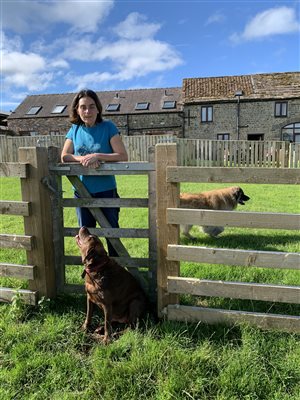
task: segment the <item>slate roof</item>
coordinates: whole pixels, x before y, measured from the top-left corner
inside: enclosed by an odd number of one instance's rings
[[[243,91],[243,99],[251,100],[266,99],[277,99],[300,98],[300,72],[287,72],[283,73],[274,73],[232,76],[211,77],[197,78],[184,78],[182,87],[125,90],[97,92],[103,106],[103,116],[116,115],[150,113],[169,113],[182,111],[183,104],[206,102],[231,101],[235,99],[235,92],[239,90]],[[61,114],[53,114],[52,111],[56,105],[70,105],[76,93],[67,93],[63,94],[54,94],[32,95],[27,97],[7,119],[51,117],[63,116],[67,117],[69,113],[68,106]],[[162,109],[163,101],[176,101],[176,108],[172,109]],[[150,105],[148,110],[135,110],[136,103],[140,103],[149,101]],[[105,109],[108,104],[119,104],[120,106],[119,111],[108,112]],[[26,114],[32,106],[42,106],[41,110],[35,115],[28,115]]]
[[[182,99],[183,103],[194,103],[204,101],[223,101],[235,99],[235,92],[239,90],[243,90],[243,99],[275,99],[300,98],[300,72],[287,72],[285,73],[275,73],[233,76],[210,77],[204,78],[187,78],[183,80],[183,90]]]
[[[169,112],[167,113],[177,112],[182,110],[181,97],[182,87],[174,87],[170,88],[148,89],[109,91],[97,92],[103,107],[103,116],[141,113],[156,113]],[[61,113],[53,115],[52,111],[56,105],[65,105],[70,106],[76,93],[67,93],[65,94],[53,94],[33,95],[27,96],[24,100],[9,117],[9,119],[22,118],[28,118],[69,116],[69,106]],[[176,101],[176,108],[172,109],[162,109],[163,101]],[[119,111],[109,112],[104,110],[108,104],[116,104],[119,103],[120,107]],[[135,110],[136,103],[149,102],[149,110]],[[26,115],[30,108],[35,106],[42,106],[41,110],[35,115]]]

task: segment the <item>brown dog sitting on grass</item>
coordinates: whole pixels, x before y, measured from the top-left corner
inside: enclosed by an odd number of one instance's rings
[[[85,321],[82,328],[87,331],[90,326],[92,318],[94,303],[104,311],[104,327],[97,328],[95,333],[103,333],[102,339],[105,344],[109,343],[112,337],[112,323],[115,322],[129,324],[132,328],[136,323],[146,312],[146,297],[142,289],[137,281],[126,269],[122,267],[113,259],[109,257],[100,240],[96,235],[91,234],[86,227],[82,227],[76,237],[76,241],[81,253],[83,263],[85,268],[82,275],[85,277],[85,287],[87,295],[87,312]]]

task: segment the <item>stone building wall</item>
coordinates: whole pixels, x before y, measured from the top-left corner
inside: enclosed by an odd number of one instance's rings
[[[275,100],[257,101],[240,101],[240,108],[239,131],[241,140],[247,140],[249,135],[263,135],[263,140],[282,140],[281,135],[281,130],[285,125],[296,122],[300,122],[300,99],[287,100],[288,104],[288,113],[287,117],[275,117]],[[185,105],[184,110],[184,118],[185,122],[184,129],[184,137],[188,138],[217,139],[217,134],[229,134],[231,139],[237,139],[237,101],[233,102],[226,102],[210,104]],[[201,123],[201,106],[207,106],[209,105],[213,106],[213,122]]]
[[[237,101],[231,102],[223,102],[216,103],[203,103],[202,106],[213,105],[213,122],[201,123],[201,104],[186,104],[184,107],[184,113],[179,112],[117,115],[105,114],[104,118],[112,120],[116,124],[119,129],[121,134],[128,135],[174,134],[179,137],[209,139],[217,139],[217,134],[229,134],[231,139],[237,139]],[[263,135],[263,140],[282,140],[281,135],[281,128],[290,123],[300,122],[300,99],[293,99],[287,100],[288,104],[288,117],[274,117],[275,100],[253,101],[240,100],[240,104],[239,139],[244,140],[250,139],[248,135]],[[46,118],[36,116],[17,119],[10,118],[8,121],[8,129],[15,132],[19,135],[29,135],[33,133],[37,135],[64,134],[70,129],[70,123],[67,117],[60,117],[58,116]]]
[[[55,116],[57,117],[43,118],[40,117],[30,118],[10,119],[8,122],[10,129],[14,131],[18,135],[28,135],[32,134],[41,135],[49,135],[53,132],[61,135],[66,133],[69,129],[71,125],[67,117],[59,117]]]
[[[160,134],[174,134],[178,136],[182,136],[182,118],[180,113],[158,113],[156,114],[143,114],[117,115],[104,115],[104,118],[112,120],[117,126],[121,134],[126,135]],[[57,134],[62,135],[68,132],[71,125],[69,121],[68,117],[60,117],[59,116],[46,118],[41,117],[14,119],[9,119],[9,129],[14,131],[18,135],[49,135]]]

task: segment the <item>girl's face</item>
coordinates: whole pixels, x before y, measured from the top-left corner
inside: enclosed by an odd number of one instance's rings
[[[99,112],[95,103],[93,99],[89,97],[84,97],[79,100],[79,102],[77,108],[77,112],[79,116],[86,126],[90,127],[94,126],[96,122],[97,116]]]

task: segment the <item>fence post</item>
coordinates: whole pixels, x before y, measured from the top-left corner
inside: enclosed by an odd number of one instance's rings
[[[168,244],[179,244],[179,225],[168,225],[166,219],[168,207],[178,207],[179,199],[179,184],[175,183],[168,183],[166,179],[167,166],[177,166],[177,144],[156,144],[156,190],[157,218],[157,254],[158,258],[157,281],[157,297],[158,315],[161,319],[163,315],[163,309],[169,304],[177,304],[179,299],[178,294],[169,294],[167,290],[167,276],[179,276],[180,263],[176,261],[171,261],[167,260],[167,250]]]
[[[148,216],[149,238],[149,244],[148,244],[150,264],[149,269],[151,273],[149,289],[149,296],[152,303],[157,307],[157,240],[156,233],[157,235],[156,226],[156,171],[150,171],[148,175]],[[151,163],[155,163],[155,146],[148,147],[148,161]]]
[[[62,180],[62,176],[50,171],[49,179],[52,189],[51,197],[52,203],[53,238],[54,248],[55,271],[56,283],[56,289],[57,293],[63,292],[65,281],[65,263],[64,256],[65,252],[64,235],[64,222],[63,199]],[[52,146],[48,148],[48,157],[49,167],[56,165],[60,160],[61,148],[59,147]]]
[[[39,299],[43,296],[48,298],[52,298],[56,296],[55,276],[54,253],[51,207],[51,203],[49,190],[42,182],[42,178],[49,176],[48,161],[48,153],[46,148],[38,147],[31,147],[27,148],[19,148],[19,162],[25,163],[29,163],[29,177],[21,179],[21,186],[22,200],[30,202],[31,208],[31,215],[24,217],[24,224],[25,234],[33,236],[34,246],[32,250],[27,252],[27,260],[28,264],[36,266],[36,274],[35,279],[29,282],[29,289],[38,292]]]

